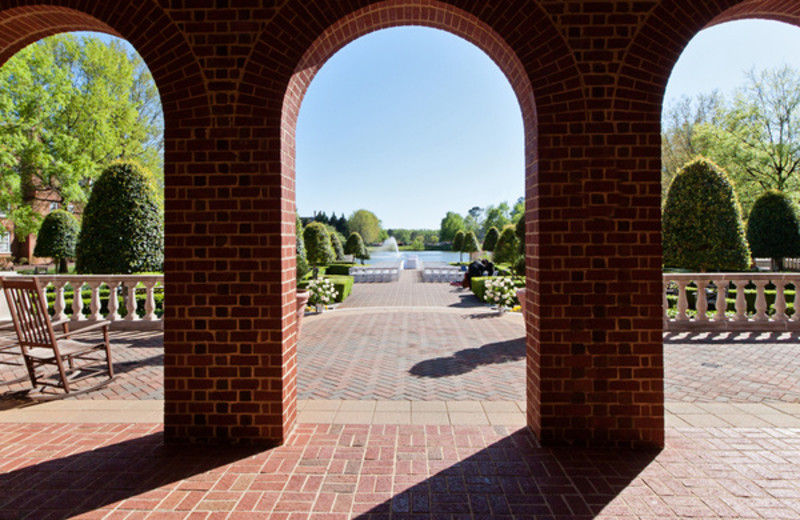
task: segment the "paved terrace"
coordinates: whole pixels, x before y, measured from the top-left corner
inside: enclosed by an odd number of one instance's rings
[[[542,448],[523,426],[524,352],[522,319],[510,313],[500,318],[461,289],[442,284],[423,284],[410,272],[399,283],[357,285],[351,298],[337,310],[305,317],[299,348],[300,423],[287,445],[271,449],[199,448],[164,446],[161,439],[162,377],[161,336],[153,333],[115,332],[112,336],[118,378],[99,391],[33,405],[23,396],[24,383],[5,385],[0,416],[0,520],[21,518],[196,519],[381,519],[682,518],[800,518],[800,365],[797,334],[669,334],[665,341],[668,446],[660,453]],[[19,367],[0,366],[3,382],[25,374]]]

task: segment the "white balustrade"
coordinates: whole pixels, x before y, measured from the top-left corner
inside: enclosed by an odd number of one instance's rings
[[[748,331],[800,330],[800,318],[796,312],[790,317],[787,313],[786,291],[789,284],[800,289],[800,273],[765,273],[712,273],[680,274],[664,273],[663,280],[664,329],[668,331],[737,330]],[[727,297],[729,284],[736,290],[735,312],[727,313]],[[749,316],[745,292],[747,286],[755,289],[755,299]],[[689,298],[687,289],[691,284],[696,288],[694,313],[689,312]],[[767,299],[766,289],[769,284],[775,285],[775,300],[771,307]],[[715,311],[710,317],[708,294],[716,294]],[[669,296],[676,296],[676,301],[671,308]],[[792,299],[794,304],[800,303],[796,292]]]
[[[163,285],[163,275],[36,275],[43,287],[50,286],[55,292],[53,320],[69,319],[74,322],[92,322],[105,319],[116,323],[115,328],[124,327],[143,328],[159,327],[163,326],[162,320],[156,314],[155,294],[158,287]],[[109,288],[108,313],[104,318],[101,313],[100,291],[102,286]],[[65,312],[66,305],[64,295],[66,284],[73,288],[72,315],[68,316]],[[140,318],[136,312],[136,290],[145,292],[144,316]],[[85,286],[89,287],[91,291],[88,316],[83,315],[84,304],[80,289]],[[125,317],[119,314],[119,295],[125,293]],[[148,326],[140,322],[147,322]]]

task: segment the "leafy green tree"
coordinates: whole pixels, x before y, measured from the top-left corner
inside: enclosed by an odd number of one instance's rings
[[[702,272],[709,271],[741,271],[748,268],[750,256],[741,215],[741,209],[732,184],[723,170],[708,159],[700,158],[687,164],[674,178],[668,192],[663,212],[662,240],[664,266]]]
[[[525,210],[525,197],[519,197],[511,210],[510,221],[515,224],[524,216]]]
[[[365,245],[361,236],[356,232],[351,233],[346,242],[344,249],[345,254],[352,255],[356,258],[361,260],[362,266],[365,260],[370,258],[369,252]]]
[[[497,241],[499,237],[499,232],[497,228],[492,226],[488,230],[484,239],[482,247],[483,251],[494,251]]]
[[[342,214],[339,218],[335,226],[338,232],[343,236],[349,236],[348,223],[347,218]]]
[[[303,238],[303,226],[300,218],[297,215],[296,222],[296,279],[300,280],[308,273],[310,269],[308,262],[304,239]]]
[[[80,230],[80,226],[76,218],[70,213],[61,209],[57,209],[47,215],[40,227],[34,252],[34,256],[41,257],[52,257],[58,266],[58,273],[68,273],[67,259],[75,257],[75,250]]]
[[[484,220],[483,225],[484,235],[488,230],[489,228],[494,227],[501,229],[510,223],[509,214],[510,209],[507,203],[504,202],[496,206],[489,206],[486,210],[486,217]]]
[[[463,230],[465,225],[463,217],[457,213],[453,212],[447,212],[446,216],[442,219],[441,223],[439,236],[441,241],[450,242],[454,240],[456,234],[459,230]]]
[[[519,242],[516,235],[516,226],[509,224],[503,228],[494,250],[493,259],[496,264],[503,263],[508,263],[514,266],[519,256]]]
[[[163,211],[157,192],[156,181],[151,173],[134,162],[117,162],[107,167],[95,183],[83,215],[82,225],[76,249],[76,270],[80,273],[107,274],[113,273],[124,274],[163,270],[164,252]]]
[[[466,231],[473,231],[477,234],[482,232],[483,226],[483,208],[475,206],[469,210],[467,215],[464,219],[464,224],[463,229]]]
[[[515,234],[518,242],[519,252],[519,257],[515,266],[515,270],[518,275],[523,276],[525,275],[526,259],[526,223],[524,217],[516,221],[515,228]]]
[[[455,234],[453,239],[452,246],[452,250],[460,252],[459,259],[460,263],[463,259],[462,255],[464,242],[465,234],[462,230],[458,230]]]
[[[411,245],[412,249],[417,251],[421,251],[425,249],[425,247],[424,238],[421,236],[417,236],[413,241]]]
[[[756,200],[747,223],[747,237],[753,256],[758,257],[768,257],[772,259],[773,267],[779,270],[783,270],[783,259],[800,256],[800,224],[795,206],[787,195],[776,190],[772,190],[765,193]]]
[[[303,233],[308,261],[311,265],[317,267],[327,265],[331,263],[335,260],[335,254],[332,247],[330,236],[324,224],[318,221],[315,221],[308,224]]]
[[[468,231],[464,236],[462,247],[462,251],[467,253],[471,253],[480,251],[480,244],[478,241],[477,237],[473,231]]]
[[[333,232],[334,233],[330,233],[331,242],[335,257],[336,260],[339,261],[343,259],[344,255],[343,247],[340,239],[337,233]]]
[[[367,244],[375,243],[379,240],[381,228],[379,220],[374,213],[364,209],[360,209],[352,214],[348,220],[348,229],[351,233],[356,232],[361,236],[363,241]]]
[[[88,201],[92,183],[104,169],[116,160],[136,160],[155,173],[159,181],[163,176],[163,116],[156,86],[143,61],[134,53],[129,53],[121,40],[107,43],[96,38],[66,34],[48,37],[21,50],[0,68],[0,207],[9,208],[9,218],[14,222],[17,234],[26,236],[37,230],[41,218],[37,208],[53,199],[63,207],[73,204],[82,208]]]

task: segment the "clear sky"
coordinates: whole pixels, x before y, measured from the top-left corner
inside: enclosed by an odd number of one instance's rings
[[[297,209],[303,217],[315,211],[348,215],[359,208],[371,209],[381,220],[385,228],[437,228],[447,210],[465,214],[472,207],[515,201],[524,191],[524,151],[522,121],[518,103],[507,81],[495,64],[475,46],[446,32],[417,27],[404,27],[375,32],[356,40],[333,56],[314,79],[301,106],[297,132]],[[800,69],[800,28],[777,22],[754,20],[728,23],[702,31],[691,42],[676,65],[666,91],[665,105],[677,98],[718,89],[725,92],[742,83],[744,70],[772,67],[787,63]]]

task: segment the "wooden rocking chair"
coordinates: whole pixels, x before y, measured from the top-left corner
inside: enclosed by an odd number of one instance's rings
[[[33,388],[37,390],[37,385],[61,388],[69,395],[71,389],[69,384],[105,373],[109,374],[108,378],[81,391],[88,391],[107,384],[113,377],[113,369],[108,336],[109,321],[97,322],[82,328],[76,332],[70,333],[68,327],[69,320],[51,322],[44,294],[36,279],[25,277],[0,278],[0,285],[5,293],[24,360]],[[73,340],[74,335],[80,336],[97,329],[102,329],[102,341]],[[57,382],[51,382],[49,373],[41,377],[37,370],[48,365],[55,366]],[[54,326],[63,326],[63,333],[57,335],[54,331]],[[101,358],[104,351],[105,359]]]

